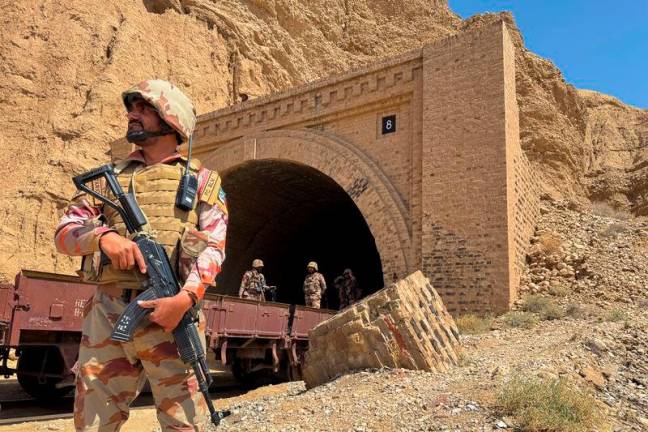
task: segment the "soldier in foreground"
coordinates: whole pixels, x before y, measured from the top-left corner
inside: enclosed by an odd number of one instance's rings
[[[327,289],[325,280],[322,274],[318,272],[318,266],[316,262],[310,261],[307,266],[308,275],[306,277],[304,281],[303,288],[305,296],[305,302],[306,306],[320,309],[321,299]]]
[[[177,151],[177,146],[192,135],[196,120],[193,104],[178,88],[163,80],[148,80],[122,93],[128,120],[127,139],[141,147],[113,169],[122,188],[134,192],[150,228],[178,269],[177,276],[184,284],[176,296],[141,302],[139,306],[153,309],[148,318],[149,322],[136,331],[133,341],[122,343],[109,339],[115,320],[142,287],[147,271],[143,257],[136,244],[124,236],[126,227],[113,209],[98,205],[86,194],[76,194],[58,226],[55,237],[57,249],[66,255],[84,256],[82,277],[98,284],[97,291],[86,307],[79,356],[74,409],[74,423],[77,431],[118,431],[128,418],[129,408],[145,378],[150,382],[162,431],[201,431],[206,419],[206,404],[198,389],[195,376],[180,359],[171,332],[188,310],[202,300],[206,287],[213,283],[224,261],[227,214],[225,199],[217,173],[200,167],[198,160],[191,161],[190,172],[198,178],[197,198],[189,211],[175,208],[176,197],[186,161]],[[204,343],[204,318],[199,312],[199,329]],[[99,259],[101,253],[108,257],[107,262]]]
[[[263,292],[266,285],[265,277],[262,272],[264,265],[262,259],[254,259],[252,263],[252,269],[245,272],[242,279],[239,291],[239,297],[255,300],[263,300]]]

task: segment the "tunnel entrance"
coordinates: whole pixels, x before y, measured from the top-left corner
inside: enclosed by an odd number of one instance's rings
[[[283,160],[256,160],[243,163],[222,173],[229,211],[229,221],[226,251],[227,257],[218,279],[216,292],[237,296],[242,274],[251,267],[252,259],[261,258],[265,265],[264,272],[268,285],[277,285],[277,301],[294,304],[305,304],[302,286],[306,271],[308,261],[316,261],[329,286],[321,307],[336,309],[339,305],[338,296],[333,286],[333,280],[347,268],[352,268],[364,295],[374,292],[383,286],[382,265],[375,241],[363,216],[351,198],[332,178],[309,166]]]

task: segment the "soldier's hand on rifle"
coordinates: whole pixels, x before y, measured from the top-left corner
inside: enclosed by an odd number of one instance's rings
[[[138,301],[139,306],[143,308],[150,308],[154,309],[149,316],[149,320],[161,326],[165,332],[170,332],[174,330],[182,318],[185,312],[193,306],[193,299],[186,291],[182,290],[173,297],[166,297],[148,301]]]
[[[128,270],[134,268],[136,263],[141,273],[146,273],[146,264],[144,258],[135,242],[122,236],[115,232],[109,232],[100,237],[99,243],[99,247],[110,259],[113,267],[120,270]]]

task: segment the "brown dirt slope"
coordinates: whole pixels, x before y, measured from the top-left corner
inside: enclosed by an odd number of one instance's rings
[[[0,106],[5,114],[0,119],[0,163],[6,168],[0,198],[0,279],[10,279],[22,266],[70,273],[75,266],[72,259],[56,255],[51,240],[54,227],[67,198],[74,192],[69,176],[107,160],[108,143],[123,134],[124,128],[118,93],[132,83],[148,77],[167,78],[187,90],[201,114],[232,103],[237,93],[260,96],[365,64],[378,58],[409,50],[426,42],[498,19],[500,15],[477,16],[463,22],[448,9],[447,1],[403,0],[222,0],[117,0],[99,1],[26,0],[5,5],[0,21],[4,29],[0,36]],[[536,166],[542,166],[544,189],[552,196],[565,196],[575,201],[606,200],[645,215],[648,211],[644,195],[648,178],[646,147],[648,140],[648,112],[626,106],[611,97],[577,90],[566,84],[556,66],[525,50],[518,34],[518,94],[521,110],[521,135],[525,151]],[[511,16],[502,14],[515,31]]]

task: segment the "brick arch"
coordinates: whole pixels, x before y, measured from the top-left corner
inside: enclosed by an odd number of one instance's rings
[[[318,131],[306,130],[275,130],[247,136],[213,149],[204,149],[199,156],[208,167],[218,170],[224,178],[230,170],[247,161],[269,159],[289,161],[309,166],[332,178],[352,199],[365,219],[374,238],[382,262],[384,282],[389,283],[394,276],[400,278],[412,271],[411,246],[411,235],[405,207],[395,189],[386,176],[374,162],[351,144],[333,135]]]

